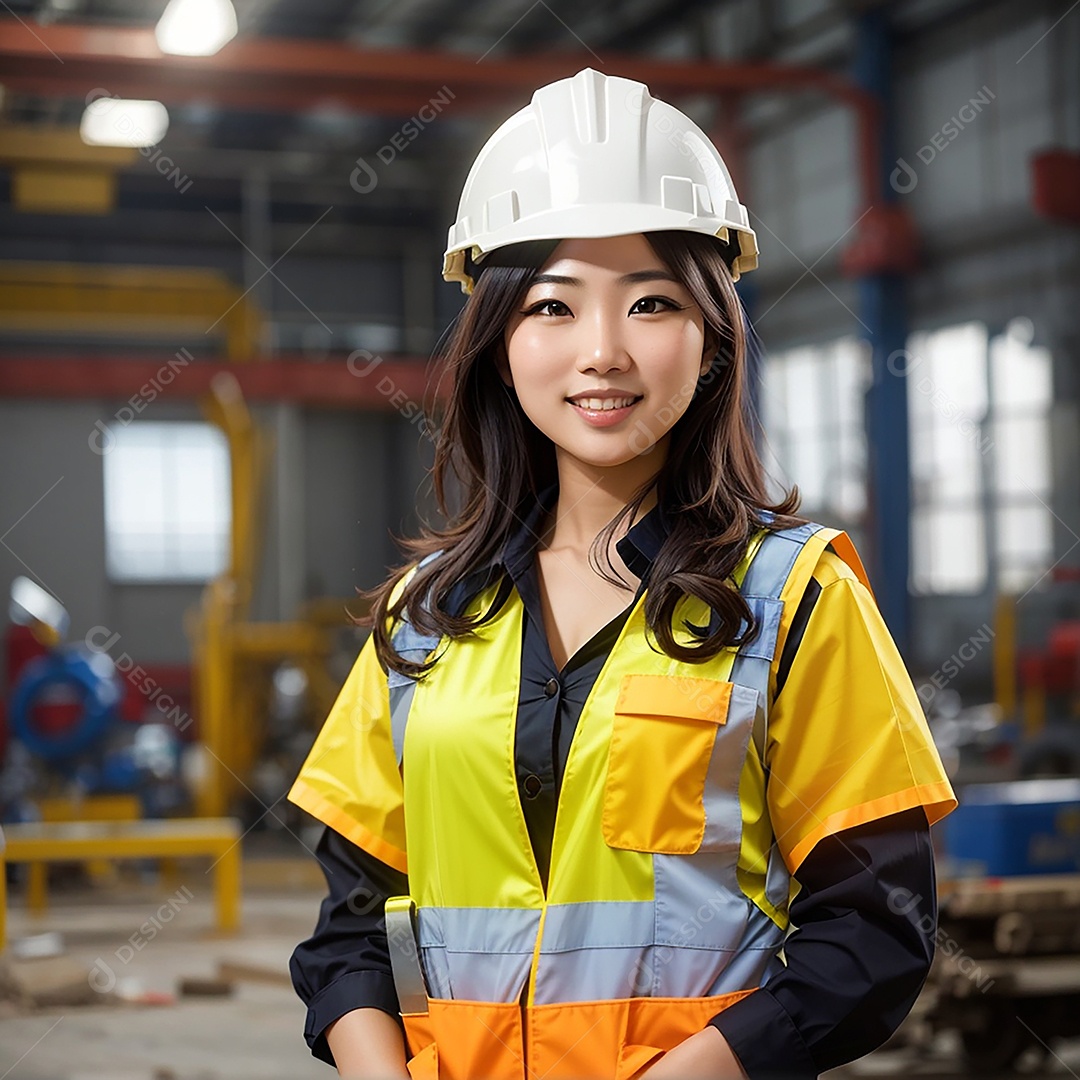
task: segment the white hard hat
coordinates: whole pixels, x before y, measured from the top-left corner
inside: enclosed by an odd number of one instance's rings
[[[487,141],[471,167],[460,199],[456,223],[450,228],[443,270],[444,280],[461,282],[462,292],[471,293],[474,283],[466,262],[467,253],[476,262],[493,249],[528,240],[599,237],[660,230],[686,230],[705,234],[733,244],[732,279],[758,266],[756,237],[723,159],[703,131],[678,109],[652,97],[643,83],[586,69],[536,90],[529,104],[505,121]]]

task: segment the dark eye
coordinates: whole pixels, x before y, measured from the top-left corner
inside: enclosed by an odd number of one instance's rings
[[[553,317],[561,316],[569,313],[569,308],[561,301],[554,299],[550,299],[540,302],[527,309],[523,314],[528,315],[539,314],[543,313]],[[548,311],[543,310],[552,307],[562,310]]]
[[[681,306],[666,298],[657,296],[652,296],[640,299],[633,306],[630,313],[652,314],[659,313],[663,310],[679,310]],[[638,311],[639,305],[664,305],[661,307],[653,307],[650,309]]]

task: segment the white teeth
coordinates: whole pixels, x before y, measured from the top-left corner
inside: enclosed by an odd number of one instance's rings
[[[594,411],[608,411],[627,406],[633,403],[637,399],[633,397],[628,397],[621,399],[601,399],[597,398],[589,399],[576,399],[575,404],[582,408]]]

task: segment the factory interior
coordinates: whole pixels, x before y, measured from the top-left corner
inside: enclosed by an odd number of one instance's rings
[[[939,911],[934,964],[911,1011],[882,1047],[826,1077],[1071,1076],[1080,1072],[1080,4],[1075,0],[535,0],[3,0],[0,36],[0,583],[6,591],[0,693],[0,1079],[5,1080],[317,1080],[336,1071],[311,1053],[288,958],[314,926],[327,885],[314,852],[325,826],[285,798],[366,639],[364,599],[405,557],[402,541],[439,516],[430,476],[443,403],[439,353],[467,297],[442,274],[447,235],[470,164],[493,131],[541,86],[588,68],[638,81],[691,117],[722,153],[757,238],[759,266],[736,283],[750,331],[748,394],[773,492],[799,485],[802,516],[848,534],[859,552],[961,805],[933,828]]]

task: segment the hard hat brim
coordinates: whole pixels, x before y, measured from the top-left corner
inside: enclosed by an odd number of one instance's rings
[[[694,216],[662,207],[618,204],[599,204],[587,206],[574,206],[550,210],[499,229],[495,243],[495,235],[477,234],[465,242],[450,246],[444,254],[443,276],[446,281],[459,281],[464,293],[471,293],[474,283],[468,269],[466,255],[475,263],[480,264],[486,254],[510,244],[540,240],[558,240],[574,238],[598,238],[656,231],[687,231],[715,237],[724,242],[738,242],[738,253],[731,261],[730,269],[733,280],[737,281],[741,274],[757,268],[759,252],[754,231],[739,223],[714,217]]]

